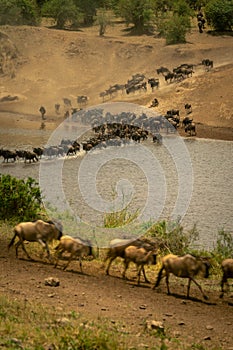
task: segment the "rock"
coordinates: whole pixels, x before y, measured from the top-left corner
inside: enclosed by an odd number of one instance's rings
[[[209,325],[207,325],[206,328],[208,330],[213,330],[213,326]]]
[[[70,324],[70,320],[68,318],[64,317],[61,318],[56,320],[56,324],[57,323],[62,326],[66,326],[66,325]]]
[[[177,324],[180,325],[185,325],[184,321],[181,321]]]
[[[141,305],[140,304],[139,309],[145,310],[146,309],[146,305]]]
[[[159,321],[152,320],[148,320],[147,322],[146,320],[146,328],[150,330],[158,330],[163,332],[164,334],[164,326],[163,322]]]
[[[44,284],[47,286],[56,287],[60,285],[60,282],[58,278],[52,277],[48,277],[47,279],[46,277]]]
[[[210,336],[206,336],[202,339],[205,340],[211,340],[211,337]]]

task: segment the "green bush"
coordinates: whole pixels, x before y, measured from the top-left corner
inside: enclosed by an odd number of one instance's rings
[[[147,230],[146,237],[151,237],[156,239],[160,248],[162,255],[169,253],[177,254],[178,255],[182,255],[188,253],[194,247],[190,247],[199,239],[199,234],[196,228],[196,225],[190,230],[185,233],[183,227],[178,220],[174,222],[168,222],[164,221],[158,222],[154,224]]]
[[[188,31],[189,31],[191,27],[190,18],[189,16],[179,16],[178,14],[174,13],[174,14],[171,18],[160,23],[160,27],[158,28],[160,32],[161,36],[163,36],[166,40],[166,44],[170,45],[171,44],[185,43],[186,41],[186,35]]]
[[[41,214],[42,210],[42,206],[41,195],[40,190],[36,181],[30,177],[26,180],[18,179],[9,175],[4,175],[0,174],[0,220],[20,220],[24,221],[33,220],[37,218]]]
[[[39,24],[40,20],[38,8],[36,4],[37,3],[32,0],[1,0],[0,13],[0,25],[35,25]]]
[[[218,262],[219,263],[221,263],[221,261],[227,258],[231,258],[233,255],[233,234],[222,229],[218,233],[217,239],[216,243],[212,252],[212,254]]]
[[[223,31],[232,30],[233,22],[233,1],[231,0],[210,0],[207,4],[205,8],[205,14],[208,24],[210,24],[215,30],[219,31]]]
[[[68,24],[71,25],[77,25],[77,24],[80,14],[78,7],[76,5],[73,0],[47,0],[42,7],[41,12],[43,16],[50,17],[54,19],[56,23],[57,28],[62,29]]]

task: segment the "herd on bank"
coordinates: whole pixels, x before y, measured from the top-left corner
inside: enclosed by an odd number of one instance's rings
[[[82,271],[82,258],[89,256],[93,256],[93,246],[91,241],[82,239],[78,237],[76,238],[63,234],[63,228],[61,222],[37,220],[33,222],[22,222],[14,227],[14,234],[8,246],[9,250],[15,243],[16,254],[18,258],[18,248],[21,246],[28,259],[32,259],[25,248],[24,242],[38,242],[46,249],[48,259],[57,267],[63,253],[69,254],[67,263],[63,267],[63,271],[67,268],[71,261],[75,259],[79,260],[81,273]],[[157,243],[142,237],[137,239],[115,239],[110,242],[105,259],[106,267],[106,274],[109,275],[109,270],[112,263],[116,258],[121,257],[124,263],[124,269],[122,277],[126,279],[126,272],[131,262],[135,263],[137,267],[137,283],[140,284],[140,280],[141,272],[144,276],[145,282],[149,282],[146,276],[145,269],[145,265],[153,265],[157,264],[158,247]],[[192,281],[198,287],[204,299],[208,299],[201,286],[195,278],[198,274],[202,274],[207,279],[209,275],[210,261],[208,257],[199,257],[188,254],[180,256],[169,254],[161,258],[162,263],[155,283],[153,289],[159,286],[160,282],[163,277],[166,279],[167,293],[170,294],[169,280],[169,275],[172,274],[179,277],[188,279],[187,294],[187,298],[189,298],[190,292],[190,286]],[[225,291],[224,288],[225,283],[229,288],[228,278],[233,278],[233,258],[222,260],[221,268],[222,266],[221,292],[220,297],[223,297]],[[53,240],[58,240],[59,242],[55,249],[55,254],[51,256],[48,244]]]

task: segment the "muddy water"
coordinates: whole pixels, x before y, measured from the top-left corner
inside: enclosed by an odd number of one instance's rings
[[[195,223],[200,234],[199,245],[206,248],[211,248],[216,240],[216,236],[219,229],[233,230],[233,142],[198,139],[183,139],[183,147],[187,150],[187,154],[179,154],[179,150],[153,144],[149,139],[141,146],[131,145],[119,147],[110,147],[106,150],[96,150],[88,155],[80,154],[76,157],[55,160],[43,159],[38,164],[26,164],[19,162],[12,164],[0,164],[0,172],[22,178],[30,176],[42,182],[46,199],[61,210],[66,209],[81,220],[92,225],[102,225],[105,212],[120,209],[127,206],[131,210],[139,210],[145,214],[141,219],[176,219],[180,214],[182,218],[182,223],[186,229],[191,229]],[[50,134],[43,134],[43,131],[38,131],[35,136],[42,141]],[[184,167],[179,168],[179,157]],[[30,144],[25,143],[22,145],[29,148]]]

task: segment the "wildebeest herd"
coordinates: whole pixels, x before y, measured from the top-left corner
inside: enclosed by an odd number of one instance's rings
[[[55,157],[74,156],[81,151],[88,152],[97,148],[105,148],[111,146],[120,146],[135,142],[139,143],[148,139],[155,143],[162,143],[162,134],[168,134],[175,133],[179,127],[184,129],[184,131],[190,135],[196,135],[196,128],[195,124],[190,116],[192,109],[190,104],[186,104],[184,107],[186,115],[181,122],[179,109],[168,110],[164,115],[149,116],[144,112],[137,116],[134,112],[124,112],[113,114],[107,111],[104,115],[103,109],[98,109],[84,110],[72,115],[71,120],[75,122],[79,120],[82,124],[90,126],[92,130],[92,136],[85,139],[79,140],[62,139],[61,144],[42,147],[35,147],[31,150],[12,150],[1,148],[0,155],[3,159],[3,163],[22,161],[29,163],[37,162],[42,158],[51,159]]]
[[[78,237],[72,237],[68,235],[63,235],[63,227],[61,223],[56,221],[48,221],[38,220],[34,222],[22,222],[15,226],[14,231],[14,235],[7,248],[10,249],[17,237],[19,239],[15,245],[16,253],[16,257],[18,257],[18,248],[21,246],[28,259],[31,259],[24,245],[24,241],[40,243],[46,249],[49,260],[57,267],[60,259],[65,258],[61,255],[65,253],[69,254],[67,263],[63,267],[63,271],[67,268],[71,261],[78,258],[80,263],[80,269],[82,273],[82,259],[90,255],[94,258],[93,253],[93,246],[91,240],[84,240]],[[122,276],[125,280],[127,269],[132,261],[137,267],[137,284],[140,285],[140,277],[142,271],[146,283],[150,283],[146,276],[145,269],[145,265],[153,265],[157,264],[159,243],[142,237],[135,239],[113,239],[109,244],[104,262],[107,263],[105,272],[109,276],[109,270],[112,263],[115,259],[119,257],[123,259],[124,269]],[[196,276],[200,274],[205,278],[209,278],[210,260],[208,257],[200,257],[189,254],[178,256],[173,254],[169,254],[162,257],[161,264],[153,289],[159,286],[162,277],[166,277],[167,293],[170,294],[169,279],[169,275],[172,274],[179,277],[188,279],[187,294],[188,299],[190,295],[190,288],[191,282],[197,285],[204,299],[208,299],[201,286],[196,280]],[[222,266],[221,292],[220,297],[222,298],[225,292],[224,287],[225,283],[229,287],[228,282],[228,278],[233,278],[233,259],[229,258],[222,261],[221,268]],[[56,247],[54,255],[51,256],[48,244],[54,239],[60,242]]]

